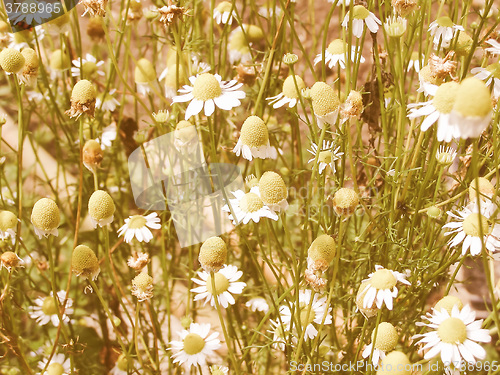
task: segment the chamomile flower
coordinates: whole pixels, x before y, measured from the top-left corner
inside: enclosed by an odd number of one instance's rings
[[[60,221],[60,212],[56,202],[51,199],[47,198],[43,198],[38,200],[33,207],[31,218],[35,233],[41,240],[42,236],[47,237],[50,235],[58,236],[58,228]]]
[[[485,68],[477,67],[472,69],[471,73],[475,74],[475,77],[484,81],[488,87],[493,87],[493,96],[496,98],[500,97],[500,63],[496,63],[489,65]]]
[[[309,91],[314,115],[315,115],[318,127],[323,128],[327,124],[333,125],[337,121],[340,105],[340,101],[336,92],[332,87],[324,82],[316,82]]]
[[[377,32],[379,28],[379,25],[382,25],[381,21],[371,12],[362,5],[355,5],[352,10],[352,34],[357,38],[361,38],[364,30],[365,23],[367,27],[373,34]],[[346,15],[342,23],[342,27],[343,27],[347,30],[349,26],[350,10]]]
[[[257,311],[261,312],[266,313],[269,311],[269,306],[267,302],[264,298],[258,297],[256,297],[251,299],[245,303],[245,306],[249,307],[251,311],[255,312]]]
[[[282,92],[275,96],[266,98],[266,100],[269,100],[269,104],[272,104],[275,109],[283,106],[288,103],[289,108],[293,108],[297,104],[301,91],[306,87],[304,82],[301,77],[295,74],[295,80],[293,76],[288,76],[285,80],[283,84]]]
[[[46,367],[47,371],[39,374],[44,375],[51,375],[55,374],[60,375],[67,375],[71,374],[71,366],[70,359],[65,357],[65,354],[57,353],[51,358],[49,363],[49,358],[45,358],[38,362],[38,367],[42,372]]]
[[[246,63],[252,60],[252,55],[250,51],[250,47],[249,42],[245,36],[245,34],[241,28],[237,28],[230,33],[228,46],[229,62],[234,65],[237,62]]]
[[[430,24],[428,30],[434,38],[433,40],[436,47],[440,42],[443,49],[449,47],[451,41],[455,35],[456,31],[465,31],[463,27],[459,25],[454,24],[452,20],[447,16],[442,16],[437,19]]]
[[[421,53],[414,51],[411,56],[407,67],[407,71],[409,71],[412,69],[416,72],[418,73],[423,65],[423,60],[424,56],[420,54]]]
[[[460,133],[458,128],[450,122],[449,118],[455,102],[456,95],[459,84],[453,81],[440,85],[437,89],[434,98],[426,102],[414,103],[408,105],[410,112],[408,116],[409,119],[413,119],[426,116],[421,125],[421,130],[424,131],[428,130],[430,126],[437,122],[438,123],[437,134],[438,141],[450,142],[454,138],[460,138]]]
[[[230,110],[235,107],[237,107],[241,104],[240,100],[246,97],[245,91],[237,90],[243,85],[235,80],[227,81],[222,81],[221,76],[217,74],[204,73],[193,77],[188,78],[193,86],[186,85],[178,91],[184,95],[174,96],[173,101],[174,103],[190,101],[185,114],[185,120],[200,113],[204,109],[205,116],[211,116],[214,112],[216,106],[223,110]]]
[[[224,366],[215,365],[210,367],[210,371],[211,375],[228,375],[229,373],[229,368]]]
[[[72,76],[77,77],[81,74],[83,75],[83,78],[92,78],[96,74],[100,76],[104,76],[106,74],[98,68],[105,64],[103,60],[99,61],[91,54],[87,53],[85,59],[81,58],[81,56],[79,60],[72,60],[73,67],[71,69]]]
[[[119,105],[120,107],[120,103],[114,96],[116,89],[112,89],[108,91],[110,92],[106,92],[96,97],[96,108],[101,109],[99,110],[105,111],[114,112]]]
[[[236,199],[229,199],[229,203],[231,206],[231,210],[227,204],[221,209],[225,212],[229,212],[234,211],[228,216],[235,226],[241,223],[246,224],[252,220],[253,222],[258,223],[262,217],[266,217],[276,221],[278,220],[278,216],[268,206],[264,204],[260,196],[256,192],[255,190],[245,194],[242,190],[238,190],[231,193]]]
[[[18,221],[17,216],[13,213],[9,211],[0,211],[0,240],[6,240],[10,238],[13,244],[14,244],[16,236],[17,227]]]
[[[500,55],[500,43],[493,39],[490,39],[486,41],[486,44],[488,44],[492,47],[489,47],[485,48],[485,51],[490,53],[493,55]]]
[[[442,79],[441,79],[433,74],[429,66],[430,65],[425,65],[420,69],[418,73],[419,79],[419,87],[417,92],[423,92],[427,96],[434,96],[439,86],[443,83]]]
[[[222,2],[218,4],[213,13],[213,17],[217,24],[230,25],[232,24],[233,20],[233,18],[236,18],[236,14],[233,8],[233,11],[231,2],[226,1],[222,1]]]
[[[455,247],[462,243],[462,256],[466,255],[468,250],[473,257],[481,253],[483,242],[487,250],[494,252],[500,248],[500,224],[491,224],[489,221],[490,217],[495,210],[495,206],[491,202],[482,201],[479,208],[475,202],[462,210],[455,213],[448,211],[448,215],[455,219],[442,227],[450,230],[444,234],[453,236],[448,243],[450,247]],[[483,236],[481,239],[481,233]]]
[[[282,177],[278,173],[271,171],[265,171],[260,179],[258,186],[251,189],[251,191],[261,197],[263,203],[269,207],[274,212],[279,212],[284,211],[288,208],[288,204],[287,200],[288,196],[288,189]]]
[[[145,58],[140,58],[137,62],[134,72],[134,77],[138,93],[143,95],[147,95],[151,92],[151,88],[156,84],[156,72],[154,66],[151,61]]]
[[[405,275],[401,273],[387,269],[379,265],[376,265],[374,273],[369,274],[368,278],[362,282],[366,282],[364,289],[360,293],[366,292],[363,299],[363,309],[372,308],[375,304],[379,310],[384,303],[390,311],[393,309],[393,298],[397,298],[398,292],[397,283],[400,282],[407,285],[412,285],[405,279]]]
[[[250,116],[245,121],[242,126],[239,139],[233,150],[237,157],[242,153],[242,157],[250,161],[254,158],[266,159],[268,158],[273,159],[277,159],[277,152],[276,148],[270,145],[268,128],[262,119],[257,116]]]
[[[132,294],[137,297],[139,302],[147,300],[153,297],[153,290],[154,286],[152,277],[148,275],[148,273],[143,271],[136,276],[132,281]]]
[[[127,358],[126,354],[121,353],[116,362],[114,367],[110,370],[109,374],[112,375],[128,375],[130,370],[131,371],[141,373],[142,373],[142,370],[137,368],[136,363],[136,361],[132,358]]]
[[[172,355],[173,363],[185,364],[189,367],[206,366],[206,358],[213,355],[215,351],[221,347],[220,340],[218,339],[219,333],[217,332],[210,334],[210,324],[205,324],[191,323],[189,329],[179,332],[180,341],[171,341],[169,350],[176,352]]]
[[[460,310],[456,304],[449,313],[446,309],[436,310],[434,308],[432,313],[421,317],[428,322],[417,323],[417,325],[426,326],[433,329],[431,332],[415,335],[414,338],[419,338],[418,344],[424,344],[422,349],[427,351],[423,357],[428,360],[440,355],[442,362],[447,366],[453,364],[456,368],[460,368],[463,361],[467,362],[471,364],[475,364],[477,359],[484,359],[486,356],[486,351],[477,343],[487,343],[491,341],[491,337],[487,329],[481,329],[483,320],[475,320],[476,315],[474,311],[473,312],[468,304]]]
[[[272,341],[272,347],[279,350],[284,351],[285,349],[288,327],[280,322],[277,318],[276,320],[270,320],[271,330],[267,330],[270,334],[271,332],[273,336]]]
[[[332,69],[338,64],[342,69],[346,69],[346,60],[349,58],[348,47],[347,43],[341,39],[336,39],[330,43],[324,53],[325,59],[324,58],[325,65]],[[354,64],[359,57],[360,63],[365,63],[365,58],[360,55],[360,49],[352,45],[350,53],[350,59]],[[314,66],[323,60],[323,54],[321,53],[315,57],[314,62]]]
[[[311,144],[311,150],[306,150],[314,156],[307,162],[309,163],[314,162],[317,154],[319,153],[318,159],[319,169],[319,173],[322,174],[326,167],[329,166],[334,174],[336,172],[335,161],[339,159],[343,154],[342,152],[339,152],[340,146],[334,149],[333,142],[324,140],[323,145],[320,150],[315,142]]]
[[[301,330],[305,330],[304,340],[312,340],[317,336],[318,332],[314,324],[322,324],[326,309],[327,311],[326,316],[324,321],[324,325],[332,324],[331,308],[326,305],[327,299],[326,297],[319,298],[317,293],[312,298],[312,292],[308,289],[299,291],[299,302],[298,311],[296,311],[295,303],[291,302],[291,308],[294,312],[295,319],[299,317],[298,322],[292,322],[292,312],[288,306],[281,306],[279,310],[282,322],[289,328],[300,323]]]
[[[0,271],[2,267],[3,267],[7,269],[10,273],[13,268],[20,267],[24,266],[25,261],[22,259],[15,253],[11,251],[6,251],[0,255]]]
[[[448,166],[453,163],[457,155],[457,152],[453,148],[444,146],[445,145],[440,145],[436,153],[436,159],[438,163],[444,166]]]
[[[101,144],[101,147],[103,150],[112,146],[112,142],[116,139],[117,133],[116,123],[113,123],[104,128],[100,138],[96,140]]]
[[[60,322],[57,310],[57,306],[61,307],[66,297],[66,292],[63,290],[57,292],[57,304],[52,292],[44,298],[40,297],[34,300],[35,306],[29,306],[30,317],[37,320],[35,321],[40,325],[45,325],[51,322],[56,327],[58,327]],[[72,307],[73,301],[69,297],[66,301],[64,313],[62,316],[62,320],[66,323],[70,320],[69,316],[74,312]]]
[[[148,243],[153,238],[153,234],[151,232],[149,228],[154,229],[161,229],[160,219],[157,214],[158,213],[154,212],[146,216],[138,215],[131,216],[125,220],[125,224],[118,230],[118,237],[124,235],[124,239],[126,243],[130,243],[134,237],[140,242],[144,242]]]
[[[235,300],[232,294],[241,294],[247,283],[236,281],[241,278],[243,272],[238,270],[237,266],[229,265],[225,265],[223,268],[214,274],[215,282],[215,292],[213,289],[211,274],[205,271],[198,272],[198,275],[201,279],[192,278],[192,281],[201,286],[191,289],[191,292],[197,293],[194,299],[196,301],[205,299],[204,305],[205,304],[210,301],[211,306],[215,306],[215,300],[214,296],[217,296],[218,302],[224,309],[231,305],[235,304]]]
[[[376,339],[375,336],[375,328],[372,334],[372,343],[366,346],[362,353],[363,358],[368,358],[373,351],[372,361],[373,365],[378,365],[380,361],[385,358],[385,354],[393,350],[396,346],[398,342],[398,335],[395,327],[391,323],[385,322],[381,322],[378,326],[376,330]]]

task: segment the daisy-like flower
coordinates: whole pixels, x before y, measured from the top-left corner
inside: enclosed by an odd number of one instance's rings
[[[333,145],[333,141],[328,141],[324,140],[323,145],[321,149],[318,148],[317,144],[313,143],[311,145],[311,150],[306,150],[314,156],[307,162],[314,162],[314,161],[319,151],[318,161],[319,167],[319,172],[321,175],[328,165],[332,170],[334,174],[336,172],[335,161],[339,159],[343,154],[342,152],[339,152],[340,146],[334,149]]]
[[[241,154],[246,159],[250,161],[254,158],[267,159],[265,158],[276,159],[277,157],[277,151],[275,147],[270,146],[268,127],[263,120],[257,116],[250,116],[245,121],[242,126],[239,139],[233,151],[238,157]]]
[[[342,69],[346,69],[346,61],[349,57],[348,50],[348,45],[344,40],[340,39],[336,39],[330,43],[324,53],[325,57],[325,65],[332,69],[338,64],[339,64]],[[360,64],[365,62],[365,58],[360,55],[360,49],[353,46],[351,47],[350,58],[353,63],[355,63],[359,55]],[[314,66],[323,60],[323,56],[322,52],[315,57],[314,62]]]
[[[161,229],[160,219],[157,214],[158,213],[154,212],[146,216],[138,215],[131,216],[125,220],[125,224],[118,230],[118,236],[124,235],[124,239],[126,243],[130,243],[134,237],[140,242],[144,242],[148,243],[153,238],[153,234],[151,232],[149,228],[154,229]]]
[[[229,374],[229,368],[224,366],[215,365],[210,367],[210,371],[211,375],[225,375]]]
[[[375,304],[378,309],[381,309],[384,302],[389,310],[393,310],[393,298],[396,298],[398,294],[398,289],[396,285],[398,281],[407,285],[412,285],[405,279],[405,275],[401,273],[387,269],[379,265],[376,265],[374,273],[369,274],[368,279],[362,281],[366,283],[364,289],[360,293],[366,292],[363,299],[363,309],[372,308]]]
[[[251,220],[258,224],[261,218],[266,217],[276,221],[278,220],[278,216],[268,206],[264,204],[257,190],[253,189],[249,193],[245,193],[241,190],[238,190],[232,193],[235,199],[229,199],[229,203],[231,206],[233,212],[228,216],[235,226],[240,223],[247,224]],[[227,204],[221,209],[225,212],[231,212],[231,210]],[[235,217],[232,216],[234,212]]]
[[[500,97],[500,63],[496,63],[489,65],[485,68],[477,67],[472,69],[471,72],[477,78],[484,81],[488,87],[493,87],[493,96],[496,98]]]
[[[414,52],[413,52],[411,56],[407,67],[407,71],[409,71],[413,69],[418,73],[423,65],[423,55],[419,54],[420,53],[416,51]]]
[[[100,143],[103,150],[112,146],[112,142],[116,139],[117,134],[116,123],[113,122],[113,123],[108,126],[104,128],[100,139],[96,139],[96,141]]]
[[[29,306],[30,317],[37,320],[35,321],[40,325],[45,325],[50,322],[56,327],[58,327],[60,322],[57,311],[57,305],[60,306],[61,307],[66,297],[66,292],[63,290],[57,292],[57,304],[52,292],[47,297],[43,298],[39,297],[34,302],[35,306]],[[61,320],[66,323],[70,321],[69,316],[74,312],[72,307],[73,301],[69,297],[66,301],[64,313]]]
[[[386,352],[392,351],[396,346],[398,342],[398,335],[395,327],[391,324],[387,322],[383,322],[378,325],[376,330],[377,334],[375,339],[375,329],[372,333],[372,343],[366,346],[362,354],[363,358],[368,358],[373,350],[372,362],[375,366],[379,364],[380,360],[384,359]]]
[[[14,245],[16,234],[18,221],[17,216],[13,213],[9,211],[0,211],[0,240],[6,240],[10,238]]]
[[[275,320],[270,320],[271,328],[272,329],[267,331],[273,334],[272,345],[273,348],[283,351],[285,350],[286,340],[287,335],[288,327],[283,324],[280,323],[278,319]]]
[[[99,110],[105,111],[114,112],[119,105],[120,107],[120,103],[114,96],[116,89],[112,89],[108,92],[100,95],[96,98],[96,108],[101,109]]]
[[[457,91],[459,84],[453,81],[440,85],[436,90],[434,98],[426,102],[414,103],[408,105],[410,112],[408,116],[409,119],[413,119],[426,116],[421,125],[421,130],[424,131],[428,130],[430,126],[437,122],[438,123],[437,136],[438,141],[450,142],[454,138],[460,138],[460,133],[458,128],[450,122],[449,117],[454,105]]]
[[[235,80],[227,81],[222,81],[221,76],[217,74],[213,75],[209,73],[205,73],[189,78],[192,86],[185,85],[178,91],[184,95],[174,96],[173,101],[174,103],[190,101],[185,114],[185,120],[200,113],[204,109],[205,116],[211,116],[214,112],[216,106],[223,110],[229,110],[240,105],[240,99],[244,99],[246,95],[244,91],[238,90],[243,85]]]
[[[58,236],[58,228],[60,221],[60,212],[56,202],[51,199],[47,198],[43,198],[38,200],[33,207],[31,218],[35,233],[41,240],[43,236],[47,238],[50,235]]]
[[[381,21],[371,12],[368,11],[364,6],[360,5],[355,5],[352,10],[352,32],[355,37],[361,38],[364,30],[365,23],[367,27],[372,33],[376,33],[379,29],[379,25],[382,25]],[[341,25],[347,30],[349,26],[350,10],[346,15]]]
[[[270,101],[269,104],[272,104],[275,109],[283,106],[288,103],[289,108],[293,108],[297,104],[301,91],[306,87],[304,82],[301,77],[295,74],[295,81],[293,76],[288,76],[285,80],[283,84],[282,92],[276,96],[265,98]]]
[[[491,341],[491,337],[487,329],[481,329],[483,320],[475,320],[476,313],[467,305],[460,310],[456,304],[449,313],[445,308],[439,311],[434,309],[432,314],[429,313],[421,318],[429,322],[416,323],[417,325],[426,326],[434,330],[424,334],[415,335],[414,338],[420,338],[417,344],[426,344],[421,348],[427,351],[424,356],[425,359],[432,359],[440,354],[441,359],[444,365],[450,367],[451,364],[456,368],[460,368],[463,361],[471,364],[475,364],[477,359],[484,359],[486,356],[486,352],[478,343],[487,343]]]
[[[79,60],[73,60],[72,63],[75,66],[71,68],[72,77],[79,77],[81,72],[84,78],[90,78],[94,75],[97,74],[104,77],[105,73],[98,68],[104,65],[104,61],[99,61],[91,54],[87,53],[85,59],[81,58],[81,56]]]
[[[249,42],[241,28],[237,28],[230,33],[228,46],[229,60],[231,64],[235,64],[237,62],[246,63],[252,60],[252,55],[250,51]]]
[[[53,356],[49,362],[49,358],[45,358],[38,362],[38,367],[42,372],[46,367],[46,371],[39,374],[44,375],[50,375],[54,374],[61,375],[69,375],[71,372],[71,368],[70,359],[66,358],[64,354],[58,353]]]
[[[459,25],[454,24],[452,20],[447,16],[440,17],[430,24],[428,30],[433,37],[434,37],[433,41],[436,46],[441,42],[441,48],[448,48],[452,39],[457,31],[465,31],[463,27]]]
[[[219,333],[217,332],[210,334],[210,324],[205,324],[191,323],[189,329],[179,332],[180,341],[171,341],[169,350],[176,352],[172,355],[173,363],[186,364],[188,367],[193,366],[206,366],[206,357],[213,355],[215,351],[221,347],[220,340],[218,339]]]
[[[256,297],[246,302],[245,306],[249,307],[252,311],[256,312],[257,311],[267,313],[269,310],[269,306],[267,302],[264,298],[258,297]]]
[[[500,43],[493,39],[490,39],[486,41],[486,44],[488,44],[492,47],[485,48],[485,51],[490,53],[493,55],[500,55]]]
[[[211,306],[215,306],[215,300],[214,296],[217,296],[218,302],[223,308],[226,308],[230,305],[234,305],[235,301],[233,294],[241,294],[247,283],[236,281],[241,278],[243,272],[238,270],[237,266],[229,265],[225,265],[220,271],[214,273],[215,283],[215,292],[213,289],[211,274],[205,271],[198,272],[198,275],[201,279],[192,278],[192,281],[201,286],[191,289],[191,292],[197,293],[194,299],[196,301],[205,299],[204,305],[205,304],[210,301]]]
[[[436,153],[436,159],[438,163],[444,166],[447,166],[453,163],[457,155],[457,152],[453,148],[440,145]]]
[[[213,17],[217,24],[224,24],[231,25],[233,21],[233,18],[236,18],[236,14],[233,8],[233,11],[232,9],[232,5],[231,3],[227,1],[222,1],[224,2],[219,3],[216,8],[215,8],[213,13]]]
[[[125,375],[129,374],[129,371],[133,371],[133,372],[137,371],[142,374],[142,370],[137,368],[135,360],[132,358],[127,358],[126,354],[121,353],[116,362],[114,367],[110,370],[109,374],[112,375]]]
[[[462,210],[455,213],[448,211],[448,215],[457,220],[446,223],[443,227],[450,230],[444,235],[453,235],[448,244],[453,248],[462,243],[462,255],[465,256],[468,250],[472,256],[480,255],[482,248],[482,243],[484,243],[487,250],[494,252],[500,248],[500,224],[490,224],[489,220],[491,216],[495,211],[495,205],[490,201],[482,200],[480,206],[480,210],[475,202]],[[484,237],[481,239],[481,232]]]
[[[153,297],[153,278],[147,274],[149,273],[143,271],[135,277],[132,281],[132,294],[137,297],[139,302],[147,300]]]
[[[427,96],[434,96],[439,86],[444,81],[435,75],[431,70],[430,65],[425,65],[420,69],[418,73],[419,81],[419,87],[417,92],[423,92]]]
[[[331,307],[326,305],[327,297],[318,298],[316,293],[311,299],[312,292],[308,289],[299,291],[299,302],[298,311],[297,311],[294,303],[291,303],[291,307],[294,312],[294,317],[299,317],[299,321],[292,324],[292,312],[288,306],[281,306],[279,310],[281,319],[288,329],[293,325],[300,324],[301,330],[305,330],[304,339],[306,340],[313,339],[317,336],[318,332],[313,323],[320,325],[322,323],[326,308],[328,307],[328,310],[325,318],[324,325],[328,325],[332,323]]]

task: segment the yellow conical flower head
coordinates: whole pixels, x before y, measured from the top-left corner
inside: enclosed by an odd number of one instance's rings
[[[31,217],[31,221],[33,225],[43,231],[50,232],[58,228],[60,221],[60,212],[56,202],[51,199],[47,198],[43,198],[38,200],[33,207]]]
[[[282,91],[285,96],[286,97],[292,99],[298,99],[301,91],[306,87],[304,82],[300,76],[296,75],[295,76],[295,82],[293,76],[288,76],[285,80],[283,84],[283,88]]]
[[[267,205],[278,205],[284,200],[288,199],[288,191],[286,186],[281,176],[277,173],[270,171],[266,171],[261,177],[259,181],[259,189],[261,196],[262,201]]]
[[[335,55],[341,55],[345,54],[346,48],[346,44],[344,40],[340,39],[335,39],[328,45],[327,50],[330,54]]]
[[[196,128],[192,123],[186,120],[181,120],[176,126],[175,132],[174,135],[176,138],[180,140],[184,143],[186,143],[197,137],[197,133]]]
[[[336,252],[336,247],[334,239],[330,235],[324,234],[319,236],[313,241],[308,250],[308,258],[315,262],[320,261],[326,262],[327,265],[331,263],[335,256]]]
[[[254,42],[258,42],[264,39],[265,36],[263,30],[259,27],[255,25],[244,25],[244,28],[247,35],[248,41],[253,43]]]
[[[251,147],[259,147],[267,145],[269,142],[269,135],[267,126],[261,118],[257,116],[249,116],[245,121],[242,126],[240,136],[240,141],[244,144]]]
[[[406,354],[399,351],[393,351],[386,356],[382,361],[382,364],[379,366],[376,375],[411,375],[413,371],[411,363]]]
[[[136,296],[140,302],[149,299],[153,296],[153,278],[146,273],[148,272],[142,272],[132,280],[132,294]]]
[[[363,99],[361,93],[357,91],[351,90],[349,94],[344,103],[343,115],[346,116],[358,117],[362,114],[364,107],[363,103]]]
[[[204,73],[197,76],[194,83],[192,92],[195,99],[205,101],[219,97],[223,93],[219,82],[216,77],[212,74],[208,73]]]
[[[4,48],[0,53],[0,65],[5,72],[10,74],[11,73],[17,73],[23,69],[25,61],[25,59],[21,53],[17,50],[12,48]]]
[[[219,237],[211,237],[205,241],[201,247],[200,250],[198,259],[201,265],[206,272],[218,272],[222,268],[226,261],[227,257],[227,247],[225,242]]]
[[[347,188],[340,188],[335,194],[333,198],[333,203],[334,209],[338,215],[351,215],[355,210],[359,203],[359,197],[357,193],[353,189]]]
[[[386,322],[383,322],[378,325],[376,339],[374,339],[375,329],[372,333],[372,340],[375,348],[387,352],[392,351],[396,347],[398,340],[398,334],[394,326],[390,323]]]
[[[63,365],[57,362],[53,362],[48,365],[47,368],[46,374],[49,375],[63,375],[65,372]]]
[[[17,217],[15,214],[9,211],[0,211],[0,231],[6,232],[9,230],[15,230],[18,222]]]
[[[461,300],[457,297],[453,296],[446,296],[441,299],[435,304],[434,309],[439,312],[443,309],[445,309],[451,316],[451,312],[454,306],[457,306],[460,311],[463,307],[463,304]]]
[[[231,11],[232,7],[232,6],[231,2],[225,1],[221,1],[223,2],[219,3],[215,9],[219,11],[220,13],[229,12]]]
[[[89,170],[93,172],[100,166],[103,159],[103,151],[101,145],[95,140],[88,140],[85,144],[83,150],[83,163]]]
[[[310,92],[312,101],[313,110],[316,115],[323,116],[335,112],[339,109],[339,99],[335,91],[332,87],[327,84],[323,82],[316,82],[312,87]]]
[[[364,281],[366,282],[361,283],[357,293],[355,302],[357,307],[363,314],[365,317],[370,318],[376,315],[378,310],[375,301],[371,307],[365,308],[363,306],[363,301],[366,294],[369,289],[370,283],[369,281]]]
[[[492,112],[492,106],[491,95],[489,90],[483,81],[473,77],[467,78],[462,81],[457,89],[455,103],[453,109],[456,112],[460,114],[464,117],[486,117]]]
[[[115,205],[110,195],[106,192],[102,190],[96,190],[91,196],[89,200],[89,214],[94,221],[102,227],[103,226],[109,224],[113,220],[113,216],[115,211]]]
[[[89,105],[93,102],[95,105],[96,97],[96,92],[94,87],[90,81],[84,79],[77,82],[73,88],[71,96],[71,101],[77,103],[81,105]]]
[[[149,60],[145,58],[140,58],[137,62],[134,73],[135,83],[148,83],[152,82],[156,80],[156,73],[153,64]]]
[[[92,280],[96,279],[100,271],[99,262],[94,251],[85,245],[79,245],[73,250],[72,259],[72,269],[75,274],[85,279],[91,278]]]
[[[473,44],[473,39],[464,31],[460,31],[458,35],[457,41],[454,50],[456,52],[457,56],[464,56],[468,55],[471,51]]]
[[[25,60],[24,66],[23,69],[23,74],[26,75],[36,75],[38,71],[39,65],[39,60],[36,51],[31,48],[24,48],[21,52]]]
[[[437,76],[433,74],[429,66],[425,64],[425,66],[421,68],[418,74],[419,74],[419,78],[424,81],[435,85],[440,85],[443,81],[442,79]]]
[[[487,179],[483,177],[479,177],[477,181],[474,179],[471,183],[469,187],[469,199],[472,203],[477,200],[477,187],[479,187],[479,195],[481,199],[492,198],[495,194],[495,188],[491,182]]]
[[[455,82],[451,81],[451,82],[444,83],[439,86],[434,97],[432,101],[432,105],[442,114],[446,114],[450,113],[453,108],[455,102],[457,91],[459,84]]]
[[[367,18],[368,17],[370,13],[364,6],[360,5],[356,5],[353,9],[353,18],[355,19],[359,19],[363,20]]]
[[[58,49],[53,52],[52,53],[49,59],[50,63],[50,67],[55,70],[60,71],[68,69],[71,67],[71,61],[70,57],[67,53],[62,51],[61,49]]]
[[[229,40],[228,48],[231,50],[241,51],[242,53],[250,51],[249,50],[248,43],[242,30],[236,30],[231,33]]]

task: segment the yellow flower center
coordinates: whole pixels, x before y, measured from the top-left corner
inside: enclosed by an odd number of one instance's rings
[[[442,152],[437,155],[437,160],[439,164],[447,165],[452,163],[453,161],[453,157],[450,153],[446,152]]]
[[[327,50],[330,54],[335,55],[344,55],[345,51],[345,43],[344,41],[340,39],[335,39],[337,40],[332,41],[327,48]]]
[[[263,203],[260,197],[254,193],[248,193],[240,200],[239,205],[243,212],[250,213],[255,212],[262,208],[263,207]]]
[[[395,286],[397,282],[396,278],[390,270],[384,269],[378,269],[373,275],[370,281],[372,286],[379,290],[391,289]]]
[[[484,216],[478,213],[473,213],[466,217],[462,224],[463,229],[466,234],[475,237],[480,237],[481,233],[484,235],[488,234],[489,228],[488,219]]]
[[[332,161],[332,152],[327,150],[328,151],[321,151],[319,154],[318,161],[320,162],[327,163],[331,163]]]
[[[97,72],[97,64],[91,61],[87,61],[82,64],[83,77],[90,77]]]
[[[298,99],[299,97],[300,91],[305,88],[305,84],[303,80],[298,76],[296,74],[295,78],[295,82],[293,76],[290,76],[286,78],[283,84],[283,89],[282,91],[285,96],[286,97],[292,99]]]
[[[128,223],[128,228],[133,229],[138,229],[144,227],[147,221],[142,215],[135,215],[131,217]]]
[[[184,345],[184,351],[189,355],[194,355],[201,352],[205,346],[205,342],[203,338],[199,335],[194,333],[189,333],[184,339],[183,343]]]
[[[447,16],[441,16],[443,17],[439,17],[436,21],[437,24],[442,27],[453,27],[454,25],[453,21]]]
[[[432,102],[433,106],[441,113],[447,114],[451,112],[452,109],[455,102],[456,94],[459,84],[455,82],[450,82],[440,85],[438,88]]]
[[[43,302],[42,307],[42,312],[46,315],[52,315],[57,314],[57,309],[54,297],[46,297]]]
[[[365,19],[369,16],[369,12],[364,6],[360,5],[356,5],[353,9],[353,18],[356,19],[360,19],[364,20]]]
[[[460,84],[456,94],[456,99],[454,105],[453,110],[465,117],[485,117],[489,115],[492,110],[492,104],[490,91],[487,87],[484,82],[476,78],[472,77],[463,80]]]
[[[218,81],[215,76],[209,73],[204,73],[197,77],[193,86],[193,94],[194,98],[203,101],[205,101],[219,97],[222,93],[222,90]]]
[[[494,63],[486,67],[486,70],[490,72],[493,76],[495,78],[500,79],[500,63]]]
[[[50,375],[62,375],[64,372],[65,371],[63,366],[59,363],[51,363],[47,368],[47,374]]]
[[[222,274],[218,272],[218,273],[213,274],[215,275],[215,292],[212,288],[212,280],[211,276],[208,277],[206,283],[207,291],[211,294],[215,296],[217,296],[228,290],[229,284],[229,280]]]
[[[240,137],[241,142],[245,145],[252,147],[258,147],[265,146],[269,142],[269,138],[267,126],[262,119],[257,116],[249,116],[245,121],[242,126]]]
[[[442,322],[439,326],[437,332],[440,339],[445,343],[455,344],[459,343],[463,343],[467,338],[467,331],[466,326],[462,320],[458,318],[451,317]]]

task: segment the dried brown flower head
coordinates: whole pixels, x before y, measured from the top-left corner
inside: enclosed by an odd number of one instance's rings
[[[420,8],[417,0],[392,0],[392,5],[396,11],[400,16],[405,17],[411,13],[412,12]]]
[[[454,80],[458,80],[455,75],[456,74],[457,62],[451,60],[455,57],[455,52],[451,51],[443,58],[441,58],[433,54],[429,57],[428,65],[433,76],[439,79],[443,79],[449,76]]]
[[[172,4],[167,5],[169,6],[162,6],[164,7],[158,9],[158,12],[160,16],[159,22],[163,23],[165,26],[169,26],[175,19],[176,18],[182,17],[184,15],[188,15],[188,12],[186,8],[177,6]]]
[[[88,13],[92,16],[100,16],[105,17],[106,13],[107,0],[82,0],[79,2],[83,5],[85,9],[83,15],[84,15]]]

